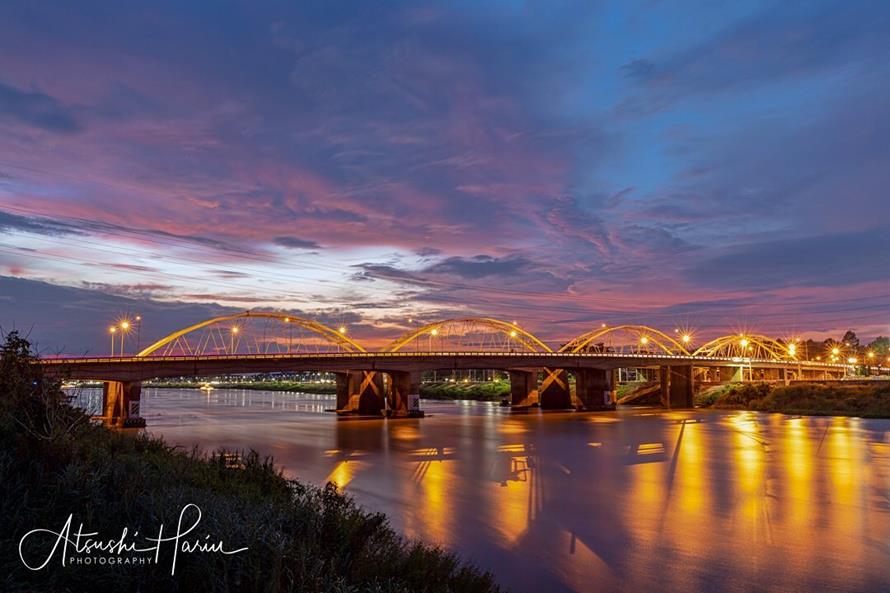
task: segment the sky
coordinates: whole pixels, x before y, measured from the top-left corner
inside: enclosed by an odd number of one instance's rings
[[[109,322],[124,314],[143,313],[145,334],[156,337],[214,314],[247,309],[283,310],[348,327],[355,338],[379,345],[405,331],[408,322],[484,315],[518,322],[544,339],[558,342],[604,323],[640,323],[667,329],[683,325],[709,336],[748,328],[771,335],[834,335],[853,327],[862,337],[890,334],[890,2],[762,2],[674,1],[564,2],[83,2],[5,2],[0,5],[0,328],[27,331],[43,347],[60,352],[102,352]]]

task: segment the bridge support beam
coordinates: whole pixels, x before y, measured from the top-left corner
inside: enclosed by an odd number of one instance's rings
[[[423,412],[419,407],[421,372],[389,371],[390,380],[388,396],[389,402],[389,412],[391,417],[423,417]]]
[[[543,368],[543,378],[539,390],[540,407],[543,409],[554,410],[559,410],[570,409],[573,407],[567,370],[562,369]]]
[[[368,416],[382,416],[385,405],[384,400],[385,396],[382,374],[372,371],[349,371],[336,373],[337,400],[336,405],[337,414],[346,415],[354,414]]]
[[[141,396],[141,382],[129,382],[109,381],[103,383],[103,423],[110,427],[145,427],[145,420],[141,416],[140,404]]]
[[[778,369],[779,373],[779,378],[783,385],[786,386],[790,385],[791,377],[791,373],[788,368],[783,367]]]
[[[576,389],[576,396],[584,410],[614,410],[616,406],[617,395],[616,388],[616,370],[584,368],[575,369]]]
[[[664,366],[660,368],[662,403],[668,409],[682,408],[693,408],[694,378],[693,368],[690,364],[681,366]]]
[[[511,394],[511,407],[518,409],[526,409],[539,403],[538,397],[537,380],[537,373],[532,371],[524,370],[509,370]]]

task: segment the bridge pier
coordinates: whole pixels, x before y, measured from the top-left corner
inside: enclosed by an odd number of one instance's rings
[[[388,394],[390,413],[390,417],[423,417],[423,412],[419,407],[421,372],[393,371],[386,372],[390,378]]]
[[[110,427],[145,427],[145,420],[140,416],[141,382],[105,381],[103,385],[103,423]]]
[[[537,383],[537,373],[533,371],[523,370],[509,370],[511,394],[511,407],[515,409],[526,409],[539,403]]]
[[[381,416],[385,407],[383,378],[380,372],[368,371],[347,371],[336,373],[336,385],[337,391],[336,410],[339,415],[348,415],[352,414],[372,416]]]
[[[543,379],[538,394],[541,409],[556,410],[562,410],[573,408],[570,388],[567,371],[563,369],[554,369],[545,367],[543,370]]]
[[[614,410],[616,406],[617,395],[616,388],[616,370],[607,369],[580,368],[575,370],[576,388],[576,396],[585,410]]]
[[[693,408],[694,378],[693,365],[683,365],[681,366],[664,366],[660,367],[662,403],[667,409],[684,408]]]
[[[790,380],[791,374],[787,368],[783,367],[778,369],[779,375],[779,380],[781,380],[784,386],[790,385]]]

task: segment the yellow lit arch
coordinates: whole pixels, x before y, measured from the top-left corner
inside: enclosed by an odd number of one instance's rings
[[[579,335],[560,348],[560,352],[576,353],[586,351],[599,340],[613,333],[625,333],[635,336],[636,346],[653,346],[667,354],[690,355],[683,345],[672,337],[656,329],[640,325],[619,325],[598,328],[589,332]]]
[[[531,352],[552,352],[552,349],[539,339],[529,332],[524,330],[516,324],[490,318],[464,318],[460,319],[450,319],[432,323],[406,333],[387,346],[383,351],[395,352],[423,336],[436,336],[452,328],[460,331],[482,326],[502,333],[505,337]]]
[[[174,342],[178,339],[190,333],[216,324],[239,319],[250,318],[278,319],[285,323],[290,323],[310,331],[320,336],[329,342],[342,348],[348,352],[366,352],[363,347],[342,333],[315,321],[283,313],[269,312],[254,312],[249,311],[240,313],[212,318],[174,332],[163,338],[139,352],[137,356],[145,357]]]
[[[709,357],[739,357],[763,360],[792,360],[797,358],[787,346],[776,340],[762,335],[744,333],[735,335],[722,336],[702,345],[694,352],[694,356]]]

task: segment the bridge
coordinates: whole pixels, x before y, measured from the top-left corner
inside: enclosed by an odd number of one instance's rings
[[[139,408],[142,381],[156,378],[214,376],[224,374],[318,371],[334,373],[336,380],[336,410],[341,415],[408,417],[422,415],[418,401],[422,373],[445,370],[500,370],[509,374],[511,406],[518,411],[536,407],[544,409],[606,410],[616,408],[617,369],[648,369],[659,378],[661,403],[667,407],[691,407],[696,385],[751,380],[790,382],[835,380],[845,377],[854,361],[830,355],[824,360],[809,360],[799,354],[797,341],[783,341],[756,334],[725,335],[693,348],[693,336],[677,331],[673,335],[642,325],[601,326],[579,335],[554,349],[517,324],[490,318],[449,319],[414,328],[380,350],[370,351],[348,336],[344,327],[333,328],[309,319],[273,312],[246,312],[209,319],[172,333],[132,356],[43,358],[40,362],[49,376],[73,380],[103,381],[103,421],[114,426],[144,425]],[[887,373],[889,368],[873,365],[868,372]]]

